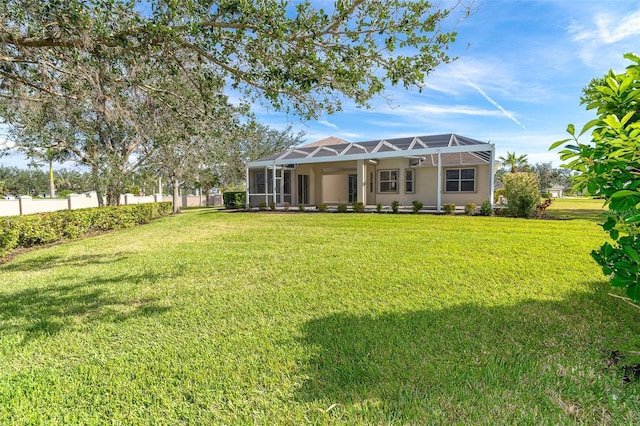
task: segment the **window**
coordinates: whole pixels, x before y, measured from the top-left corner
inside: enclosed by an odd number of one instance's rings
[[[382,193],[398,193],[398,170],[381,170],[378,172],[379,192]]]
[[[302,175],[298,175],[298,204],[309,204],[309,175],[304,175],[300,174]]]
[[[259,194],[265,193],[266,189],[265,174],[264,172],[257,172],[255,176],[256,178],[256,190],[255,192]]]
[[[445,192],[475,192],[475,168],[462,168],[460,169],[447,169],[445,172]]]
[[[405,193],[414,193],[415,191],[414,176],[415,174],[413,169],[406,169],[405,172]]]

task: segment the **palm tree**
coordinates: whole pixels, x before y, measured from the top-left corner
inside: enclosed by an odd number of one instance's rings
[[[510,172],[513,173],[517,172],[519,168],[525,168],[528,164],[527,154],[516,156],[515,152],[511,153],[507,150],[507,156],[501,156],[498,158],[502,163],[502,165],[510,168]]]

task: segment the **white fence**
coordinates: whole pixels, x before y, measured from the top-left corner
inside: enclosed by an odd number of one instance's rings
[[[84,194],[69,194],[66,199],[34,199],[29,196],[21,196],[16,199],[6,200],[0,198],[0,216],[14,216],[63,210],[68,210],[99,207],[98,200],[95,192],[91,192]],[[216,206],[222,204],[222,195],[210,195],[208,201],[206,196],[185,196],[179,197],[180,207],[205,206]],[[159,194],[155,194],[151,196],[135,196],[132,194],[122,194],[120,200],[120,205],[127,205],[156,202],[172,202],[172,197],[163,196]]]

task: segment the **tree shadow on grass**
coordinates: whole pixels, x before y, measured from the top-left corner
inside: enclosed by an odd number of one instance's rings
[[[23,344],[33,339],[58,333],[65,329],[93,322],[120,322],[137,317],[147,317],[164,313],[169,307],[160,305],[158,298],[134,298],[119,295],[118,291],[113,291],[113,284],[152,281],[161,278],[158,274],[147,273],[130,275],[125,274],[104,278],[96,277],[78,284],[29,288],[21,291],[0,293],[0,335],[21,334]]]
[[[607,218],[608,212],[603,210],[589,209],[548,209],[545,213],[548,218],[562,220],[571,220],[580,219],[589,221],[600,224],[605,222]]]
[[[478,422],[495,407],[512,404],[522,411],[501,410],[495,421],[519,422],[525,416],[532,416],[527,420],[536,424],[542,411],[551,412],[552,418],[576,421],[564,401],[573,396],[559,396],[564,386],[571,386],[573,379],[564,369],[576,368],[575,375],[597,371],[611,379],[615,373],[606,370],[607,322],[621,320],[607,304],[612,302],[605,295],[586,292],[573,294],[563,301],[547,301],[527,300],[511,306],[483,306],[468,304],[442,309],[364,316],[340,313],[308,321],[304,328],[304,342],[316,355],[307,363],[306,378],[298,394],[299,399],[317,406],[318,415],[328,415],[329,408],[339,416],[341,406],[352,413],[380,412],[374,422],[410,424]],[[640,327],[629,315],[627,319],[640,334]],[[597,395],[599,388],[595,385],[591,390]],[[578,359],[592,365],[580,365]],[[597,327],[592,324],[597,317]],[[603,407],[593,407],[595,412]]]
[[[61,266],[74,266],[81,267],[87,265],[91,265],[108,264],[117,262],[125,259],[132,253],[126,252],[117,252],[109,255],[101,254],[86,254],[74,256],[64,256],[52,254],[40,254],[34,258],[26,258],[22,257],[14,259],[10,262],[4,264],[0,264],[0,272],[29,271],[49,269]]]

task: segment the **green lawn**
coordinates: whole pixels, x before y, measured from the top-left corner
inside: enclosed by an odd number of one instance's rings
[[[569,197],[567,198],[555,198],[550,206],[547,210],[547,215],[552,218],[557,219],[583,219],[590,220],[597,223],[603,223],[605,220],[605,216],[607,209],[603,207],[604,199],[595,199],[587,197]]]
[[[612,366],[608,350],[640,350],[640,312],[616,298],[588,253],[602,243],[605,233],[591,220],[542,220],[430,215],[230,213],[196,210],[139,227],[25,253],[0,268],[0,424],[392,424],[631,424],[640,422],[640,382],[625,383],[619,366]]]

